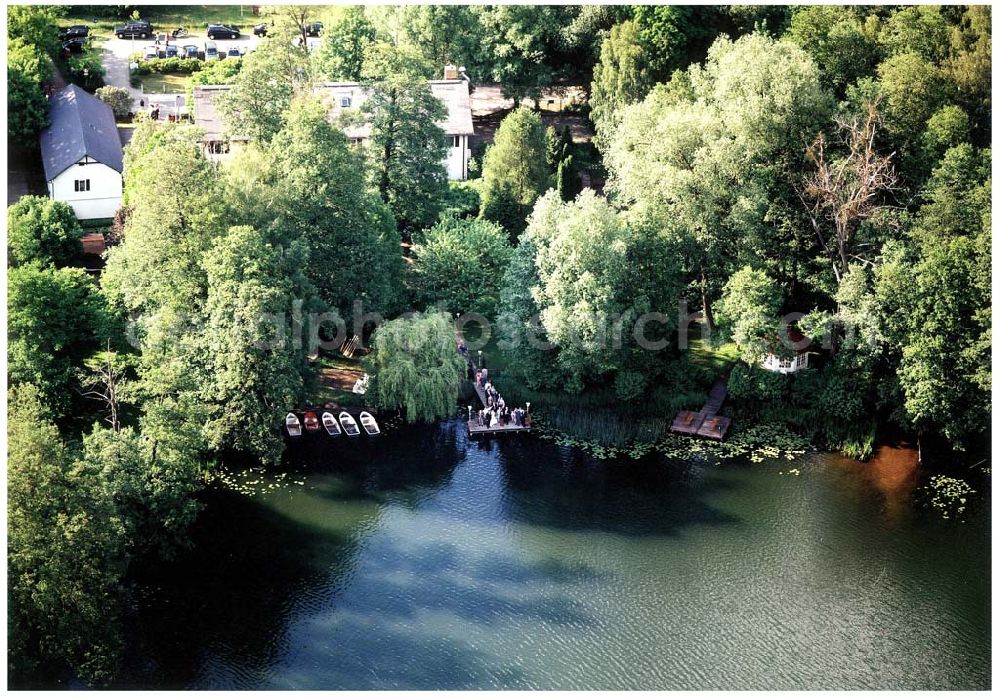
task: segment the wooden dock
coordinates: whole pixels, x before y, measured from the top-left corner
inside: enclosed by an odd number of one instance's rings
[[[717,415],[727,395],[727,376],[719,376],[708,393],[705,405],[697,412],[686,410],[679,412],[672,423],[670,428],[673,433],[677,433],[720,440],[724,438],[730,425],[730,418]]]

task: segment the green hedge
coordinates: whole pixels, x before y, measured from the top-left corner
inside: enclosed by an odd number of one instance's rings
[[[173,58],[167,58],[163,59],[153,59],[145,61],[139,61],[135,73],[139,75],[147,75],[153,73],[163,74],[172,73],[190,74],[202,70],[204,66],[204,62],[199,59]]]

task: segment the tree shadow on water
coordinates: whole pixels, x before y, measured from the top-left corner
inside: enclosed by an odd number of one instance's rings
[[[689,527],[736,525],[740,520],[713,503],[719,494],[738,486],[737,480],[696,464],[669,462],[653,455],[639,460],[628,459],[604,460],[593,459],[578,451],[534,439],[526,440],[501,442],[498,449],[502,464],[506,488],[504,510],[507,517],[516,522],[567,530],[594,531],[630,536],[676,536]]]
[[[314,435],[290,445],[283,466],[293,472],[335,474],[343,486],[335,493],[323,493],[330,498],[341,501],[345,499],[391,502],[405,506],[413,506],[448,484],[456,465],[465,458],[465,444],[458,439],[456,422],[450,421],[432,425],[400,425],[379,437],[329,438],[324,434]]]
[[[251,683],[258,672],[274,663],[281,654],[288,622],[305,605],[323,603],[316,595],[336,586],[335,579],[349,574],[357,544],[347,536],[323,535],[291,521],[253,500],[227,491],[211,491],[206,494],[207,506],[191,530],[192,546],[170,562],[145,563],[136,570],[131,581],[133,603],[126,624],[127,652],[123,674],[115,688],[153,687],[181,688],[199,684],[207,658],[226,664],[241,682]]]

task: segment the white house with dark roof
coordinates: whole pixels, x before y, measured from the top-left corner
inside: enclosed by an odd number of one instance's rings
[[[444,131],[448,150],[444,163],[450,180],[466,180],[468,175],[468,165],[471,153],[469,139],[474,133],[468,82],[461,79],[429,80],[431,93],[444,104],[447,113],[445,119],[437,124]],[[195,86],[193,90],[194,124],[203,130],[202,145],[207,158],[214,161],[222,160],[248,142],[245,137],[227,132],[218,112],[215,100],[230,89],[228,85]],[[315,93],[328,104],[330,122],[338,123],[345,112],[360,114],[360,108],[368,98],[368,91],[362,84],[352,82],[318,83],[314,88]],[[343,124],[344,133],[352,142],[361,143],[370,138],[371,126],[367,123]]]
[[[50,99],[50,126],[41,133],[40,142],[43,165],[50,198],[68,203],[80,220],[111,218],[122,203],[123,152],[113,113],[109,106],[72,83]]]

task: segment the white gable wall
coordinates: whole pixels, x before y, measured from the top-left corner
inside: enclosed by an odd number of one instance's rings
[[[467,177],[467,168],[471,153],[468,146],[468,138],[465,134],[460,136],[446,136],[448,150],[445,161],[447,171],[449,180],[458,181],[464,181]]]
[[[52,199],[65,202],[71,206],[79,220],[112,218],[122,202],[122,175],[112,168],[85,157],[81,162],[68,168],[48,183],[49,195]],[[89,180],[90,186],[89,191],[77,191],[75,185],[76,180]]]

